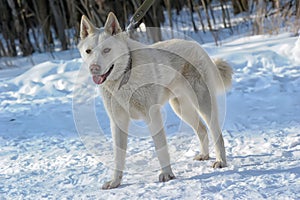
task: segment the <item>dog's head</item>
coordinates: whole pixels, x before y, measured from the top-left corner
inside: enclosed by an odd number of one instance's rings
[[[101,84],[108,80],[116,80],[120,79],[124,72],[128,64],[128,60],[130,59],[129,51],[126,40],[128,36],[124,32],[123,34],[118,21],[115,15],[111,12],[108,16],[107,20],[103,28],[96,28],[89,20],[86,16],[82,16],[80,30],[80,36],[81,40],[78,46],[83,62],[87,65],[95,83],[97,84]]]

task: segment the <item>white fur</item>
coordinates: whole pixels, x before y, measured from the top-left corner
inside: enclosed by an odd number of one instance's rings
[[[150,46],[129,39],[126,33],[122,33],[116,18],[114,14],[110,13],[103,31],[94,27],[85,16],[81,20],[81,41],[78,47],[85,63],[89,66],[95,64],[101,67],[96,74],[104,74],[114,63],[114,68],[105,82],[100,85],[106,110],[110,118],[111,128],[114,144],[115,169],[112,180],[103,185],[103,189],[115,188],[120,185],[125,164],[129,119],[142,119],[147,122],[153,139],[162,171],[159,177],[159,181],[167,181],[175,178],[171,168],[169,155],[160,110],[161,106],[169,101],[173,109],[181,119],[190,125],[199,137],[201,144],[201,154],[195,157],[196,160],[205,160],[209,159],[207,128],[200,119],[200,115],[210,131],[215,145],[216,157],[213,168],[226,167],[226,155],[221,130],[219,126],[216,96],[218,91],[229,87],[231,83],[232,70],[226,62],[218,60],[214,63],[207,54],[197,43],[188,41],[175,39],[157,43]],[[130,56],[130,52],[132,60],[132,68],[129,81],[118,89]],[[111,49],[109,53],[102,52],[106,47]],[[87,54],[85,49],[92,49],[91,53]]]

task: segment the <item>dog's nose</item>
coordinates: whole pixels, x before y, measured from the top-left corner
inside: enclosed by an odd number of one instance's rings
[[[100,66],[96,64],[92,64],[92,66],[91,64],[89,68],[91,73],[93,74],[94,73],[98,73],[101,69],[101,67]]]

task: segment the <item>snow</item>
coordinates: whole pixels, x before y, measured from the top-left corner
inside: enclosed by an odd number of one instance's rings
[[[34,56],[34,66],[31,67],[26,59],[15,61],[18,67],[0,70],[0,199],[163,199],[274,199],[300,199],[300,193],[300,46],[300,39],[287,34],[281,34],[277,36],[257,36],[226,40],[220,48],[212,44],[202,45],[212,57],[220,57],[230,62],[235,72],[232,90],[227,93],[227,110],[223,131],[228,161],[228,167],[221,169],[211,169],[213,159],[202,162],[192,160],[199,151],[199,143],[192,130],[179,120],[167,105],[163,111],[170,152],[176,179],[166,183],[158,183],[159,168],[152,141],[149,137],[145,124],[136,121],[131,125],[126,170],[121,188],[105,191],[100,189],[102,184],[109,179],[112,172],[112,157],[109,121],[96,87],[89,78],[87,70],[83,68],[78,52],[65,52],[53,59],[41,54]],[[211,146],[211,155],[214,159],[214,151]]]

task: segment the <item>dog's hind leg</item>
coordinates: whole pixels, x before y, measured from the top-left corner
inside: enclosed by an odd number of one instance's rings
[[[198,114],[192,103],[190,103],[189,99],[185,97],[181,96],[183,97],[175,98],[171,99],[169,102],[172,108],[177,115],[185,122],[190,125],[199,138],[201,146],[200,145],[201,153],[201,154],[195,156],[194,160],[208,160],[209,158],[209,150],[208,143],[209,145],[207,131],[206,127],[200,119]]]
[[[154,142],[155,148],[161,168],[162,172],[159,176],[159,181],[161,182],[165,182],[174,179],[175,177],[172,171],[170,162],[170,158],[168,150],[167,142],[165,133],[163,125],[162,117],[160,111],[160,106],[158,105],[153,105],[149,110],[149,116],[147,120],[146,121],[148,124],[149,129]]]
[[[199,102],[199,113],[206,123],[210,132],[212,135],[212,137],[215,149],[216,156],[216,160],[214,164],[213,163],[213,168],[219,168],[226,167],[226,155],[223,137],[219,123],[218,114],[218,107],[217,103],[216,96],[208,92],[208,89],[206,94],[205,92],[201,99]]]

